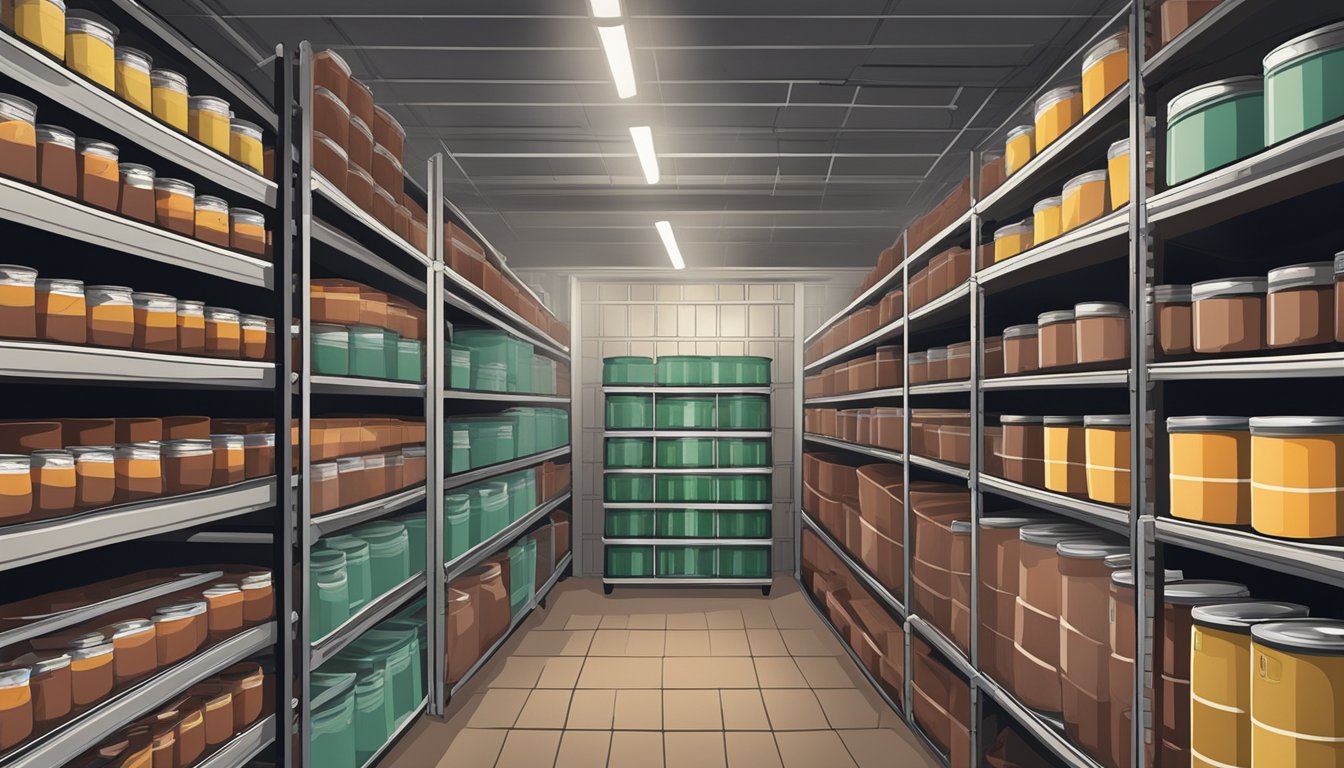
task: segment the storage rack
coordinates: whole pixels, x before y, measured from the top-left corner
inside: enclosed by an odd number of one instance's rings
[[[648,546],[654,558],[655,574],[651,577],[624,577],[605,574],[603,578],[604,592],[610,595],[616,585],[636,586],[640,585],[755,586],[768,596],[773,580],[769,575],[761,578],[661,576],[657,574],[657,550],[663,547],[715,547],[715,570],[717,574],[721,555],[718,546],[751,546],[769,550],[768,558],[773,562],[772,538],[752,539],[719,538],[719,512],[753,512],[774,510],[771,503],[732,503],[662,502],[656,500],[657,482],[654,486],[655,500],[651,502],[604,502],[604,510],[648,510],[654,513],[655,531],[652,537],[616,537],[603,534],[602,545]],[[714,397],[716,418],[718,413],[718,399],[725,395],[761,395],[771,398],[773,390],[771,386],[690,386],[608,385],[601,388],[604,396],[614,394],[649,394],[651,414],[655,412],[659,395],[701,395]],[[604,441],[611,438],[646,438],[651,440],[656,461],[657,439],[704,438],[739,438],[772,439],[773,430],[735,430],[731,429],[697,430],[655,429],[606,429],[603,434]],[[715,531],[711,537],[674,537],[658,535],[656,528],[657,511],[661,509],[692,509],[714,513]],[[683,469],[661,468],[603,468],[604,476],[626,474],[654,476],[661,475],[773,475],[772,466],[753,468],[712,467]],[[767,400],[767,414],[772,412],[773,404]]]
[[[807,433],[805,443],[905,465],[906,511],[911,466],[931,470],[953,484],[964,478],[972,494],[972,584],[979,584],[979,520],[987,498],[997,497],[1058,514],[1128,538],[1136,570],[1138,654],[1135,672],[1135,726],[1130,734],[1134,768],[1153,765],[1146,748],[1162,715],[1151,680],[1161,644],[1161,582],[1154,577],[1174,557],[1192,553],[1221,557],[1230,577],[1236,562],[1309,583],[1314,590],[1344,587],[1344,547],[1273,539],[1240,529],[1206,525],[1169,516],[1165,486],[1166,446],[1159,427],[1153,449],[1144,446],[1142,427],[1164,424],[1169,388],[1183,382],[1242,382],[1335,378],[1344,370],[1344,353],[1331,351],[1207,359],[1154,360],[1151,317],[1143,308],[1148,287],[1161,277],[1165,244],[1198,231],[1230,226],[1236,218],[1303,195],[1328,193],[1344,186],[1344,122],[1324,125],[1169,190],[1149,193],[1144,182],[1145,148],[1156,141],[1156,168],[1163,168],[1164,124],[1148,118],[1171,96],[1199,83],[1259,69],[1259,57],[1275,44],[1340,18],[1339,10],[1308,4],[1284,14],[1284,6],[1253,0],[1226,0],[1149,58],[1141,45],[1130,43],[1129,82],[1093,108],[1083,120],[990,194],[980,195],[976,182],[984,147],[970,156],[971,208],[964,216],[917,249],[905,248],[903,262],[812,333],[806,343],[893,288],[904,287],[921,260],[957,242],[970,243],[973,275],[966,285],[915,312],[908,311],[881,330],[800,367],[800,374],[870,353],[886,339],[911,334],[951,312],[971,330],[973,375],[966,386],[929,386],[800,399],[798,406],[890,405],[905,410],[905,445],[910,445],[911,397],[969,392],[972,423],[971,467],[966,470],[904,454]],[[1066,392],[1109,389],[1109,397],[1128,397],[1132,425],[1131,504],[1125,509],[1033,488],[981,472],[986,392]],[[1129,365],[1122,368],[986,378],[980,368],[984,338],[998,332],[983,321],[1001,295],[1037,280],[1084,274],[1090,268],[1127,263],[1125,284],[1130,316]],[[863,568],[803,509],[800,524],[815,535],[906,628],[906,701],[888,699],[896,709],[909,713],[911,636],[922,638],[971,683],[971,765],[981,765],[989,734],[981,733],[989,700],[1058,763],[1083,768],[1100,765],[1069,740],[1060,725],[1028,709],[979,666],[977,631],[965,654]],[[991,224],[1029,207],[1070,174],[1081,172],[1103,141],[1126,136],[1130,139],[1130,204],[1003,262],[980,266]],[[1126,25],[1130,41],[1141,41],[1158,23],[1149,2],[1126,3],[1102,29],[1105,33]],[[972,591],[971,627],[979,626],[978,588]],[[1247,48],[1230,62],[1227,52]],[[904,583],[911,584],[907,554]],[[1157,125],[1152,135],[1136,127]],[[1100,31],[1079,53],[1104,36]],[[906,516],[907,553],[911,522]]]

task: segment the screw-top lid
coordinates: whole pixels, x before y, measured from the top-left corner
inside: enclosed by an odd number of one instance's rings
[[[0,116],[13,120],[17,120],[31,124],[35,122],[37,111],[36,105],[32,102],[14,95],[0,93]]]
[[[1082,62],[1082,68],[1084,72],[1109,55],[1122,51],[1126,51],[1128,46],[1128,30],[1122,30],[1103,39],[1087,51]]]
[[[1180,285],[1171,284],[1155,286],[1152,290],[1154,303],[1188,303],[1192,301],[1192,287],[1188,285]]]
[[[1134,579],[1134,574],[1132,568],[1125,568],[1111,573],[1111,580],[1113,584],[1128,588],[1133,588],[1135,584]],[[1173,584],[1181,581],[1184,577],[1183,572],[1179,570],[1167,569],[1164,573],[1164,584]]]
[[[118,148],[113,144],[106,142],[92,139],[78,138],[77,145],[79,153],[97,156],[115,160],[118,158],[119,154]]]
[[[1058,208],[1062,206],[1062,196],[1052,196],[1039,201],[1033,206],[1033,214],[1038,214],[1046,210],[1054,208]]]
[[[181,194],[192,197],[195,195],[195,186],[189,182],[178,179],[163,177],[156,177],[154,181],[154,187],[156,191],[162,190],[170,193]]]
[[[81,9],[74,9],[67,11],[65,18],[65,27],[66,33],[81,33],[88,34],[110,45],[115,47],[115,40],[119,32],[117,27],[100,16]]]
[[[1105,558],[1105,565],[1112,570],[1125,569],[1130,568],[1132,564],[1132,555],[1127,552],[1108,555]]]
[[[1034,221],[1030,219],[1026,219],[1013,224],[1003,225],[996,229],[994,233],[994,239],[996,240],[1002,237],[1021,235],[1029,233],[1034,231]]]
[[[1080,92],[1079,86],[1069,85],[1055,88],[1045,92],[1036,100],[1035,109],[1035,114],[1037,118],[1046,110],[1055,104],[1079,96]]]
[[[141,50],[127,46],[117,46],[115,50],[115,61],[123,62],[137,69],[148,73],[152,67],[152,57],[148,54]]]
[[[256,124],[249,121],[233,118],[230,123],[230,130],[234,133],[239,133],[252,138],[260,140],[263,136],[261,127]]]
[[[37,124],[36,129],[36,140],[40,143],[48,143],[72,149],[76,147],[76,137],[75,133],[63,127],[46,124]]]
[[[1251,632],[1254,642],[1292,653],[1302,653],[1328,655],[1344,654],[1344,621],[1333,619],[1302,619],[1294,621],[1264,623],[1253,626]]]
[[[1090,427],[1129,427],[1131,423],[1130,414],[1118,414],[1114,415],[1090,415],[1084,417],[1084,425]]]
[[[1108,147],[1107,154],[1108,160],[1114,159],[1120,156],[1129,154],[1130,150],[1130,138],[1123,138],[1113,143]]]
[[[1164,601],[1168,603],[1187,605],[1204,605],[1249,597],[1250,591],[1245,585],[1233,582],[1209,580],[1184,580],[1164,590]]]
[[[1038,324],[1024,324],[1016,325],[1005,328],[1002,334],[1003,339],[1009,339],[1033,336],[1037,336],[1039,332]]]
[[[1073,310],[1057,310],[1043,313],[1038,316],[1038,326],[1042,326],[1056,324],[1066,322],[1072,322],[1075,318]]]
[[[1274,269],[1269,272],[1267,282],[1269,292],[1306,287],[1321,287],[1333,285],[1334,279],[1334,262],[1324,261],[1292,265]]]
[[[183,75],[175,71],[164,69],[155,69],[151,71],[151,81],[152,87],[162,87],[181,92],[186,93],[187,89],[187,80]]]
[[[1025,135],[1034,137],[1034,125],[1021,125],[1010,129],[1006,135],[1006,140],[1011,141],[1016,138]]]
[[[936,347],[926,350],[927,358],[929,362],[933,362],[946,360],[948,356],[948,351],[946,347]]]
[[[1083,416],[1069,416],[1053,415],[1042,417],[1044,426],[1082,426],[1084,422]]]
[[[1074,316],[1079,319],[1109,317],[1128,317],[1128,309],[1124,304],[1113,302],[1084,302],[1074,306]]]
[[[1339,22],[1313,30],[1287,41],[1274,49],[1264,57],[1262,63],[1265,76],[1271,75],[1273,70],[1314,53],[1330,49],[1336,49],[1344,46],[1344,22]]]
[[[1068,196],[1071,191],[1076,189],[1083,184],[1092,183],[1104,183],[1107,179],[1107,171],[1103,169],[1091,171],[1075,176],[1065,183],[1063,188],[1064,196]]]
[[[1110,556],[1129,553],[1129,545],[1123,541],[1111,538],[1090,538],[1072,539],[1059,542],[1056,547],[1056,551],[1060,556],[1078,559],[1105,560]]]
[[[1305,434],[1344,434],[1344,418],[1328,416],[1274,416],[1270,417],[1252,417],[1248,423],[1252,434],[1260,436],[1282,436],[1287,437]]]
[[[1263,77],[1259,75],[1230,78],[1209,83],[1191,89],[1173,98],[1168,104],[1167,111],[1169,124],[1177,121],[1187,112],[1246,94],[1263,92],[1264,86]]]
[[[1043,417],[1032,415],[1000,415],[999,420],[1000,424],[1029,425],[1039,425],[1043,424]]]
[[[1191,612],[1193,623],[1247,635],[1251,634],[1254,624],[1309,617],[1309,608],[1303,605],[1283,602],[1261,601],[1251,601],[1197,606]]]
[[[1046,522],[1027,525],[1020,529],[1019,538],[1023,541],[1038,545],[1054,547],[1062,541],[1095,537],[1096,529],[1085,525],[1073,523]]]
[[[191,96],[189,99],[189,110],[203,110],[228,117],[232,114],[228,102],[223,99],[213,96]]]
[[[1248,432],[1250,420],[1246,417],[1230,416],[1189,416],[1169,417],[1166,422],[1167,432],[1172,433],[1236,432]]]

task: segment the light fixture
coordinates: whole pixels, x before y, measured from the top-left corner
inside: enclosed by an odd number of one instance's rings
[[[590,0],[593,16],[597,18],[619,18],[621,14],[620,7],[620,0]]]
[[[674,268],[680,270],[685,268],[685,264],[682,257],[669,221],[656,221],[655,226],[662,239],[666,250]]]
[[[653,142],[650,126],[631,126],[629,130],[641,165],[648,184],[656,184],[660,178],[660,173],[658,161]]]
[[[636,95],[636,82],[624,25],[599,26],[598,31],[601,43],[616,85],[618,95],[622,100]]]

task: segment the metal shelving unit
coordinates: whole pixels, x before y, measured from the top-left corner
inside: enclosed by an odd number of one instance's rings
[[[1128,535],[1129,529],[1130,511],[1123,508],[1106,505],[1080,498],[1031,487],[989,475],[980,475],[979,482],[981,487],[990,492],[1031,506],[1062,515],[1124,535]]]
[[[486,559],[499,551],[529,529],[532,525],[541,520],[571,499],[573,491],[566,491],[555,498],[542,503],[527,514],[466,551],[450,561],[444,563],[445,578],[449,583],[464,574]]]
[[[984,391],[1031,390],[1046,388],[1083,388],[1122,387],[1128,383],[1130,372],[1126,370],[1114,370],[1110,371],[1089,371],[1011,376],[982,379],[979,383],[979,388]]]
[[[1196,380],[1275,379],[1284,377],[1303,378],[1336,377],[1344,375],[1344,353],[1336,352],[1233,358],[1221,358],[1151,363],[1148,367],[1148,377],[1152,381]]]
[[[803,437],[805,441],[885,460],[895,462],[903,462],[906,456],[904,453],[891,451],[885,449],[862,445],[809,433],[805,433]]]
[[[1111,213],[1031,248],[1016,256],[988,266],[977,273],[977,282],[987,291],[998,291],[1021,285],[1044,276],[1053,276],[1090,267],[1100,263],[1125,258],[1130,214],[1126,208]]]
[[[804,527],[812,531],[835,555],[839,557],[852,572],[857,575],[871,593],[875,595],[898,617],[903,620],[907,617],[907,608],[888,588],[880,583],[863,565],[858,562],[805,510],[799,511]]]
[[[541,464],[571,454],[571,448],[568,444],[551,450],[447,476],[443,480],[441,489],[445,491],[474,484],[480,481],[507,474]]]
[[[905,389],[901,387],[894,387],[840,395],[805,398],[803,402],[804,407],[809,406],[836,403],[868,401],[904,397]]]
[[[884,342],[902,335],[905,324],[905,318],[900,318],[874,331],[869,334],[815,360],[804,365],[804,373],[811,372],[847,358],[854,357],[858,353],[873,349]]]
[[[972,382],[968,381],[954,381],[940,382],[918,385],[913,385],[908,388],[908,394],[913,395],[944,394],[967,393],[971,392],[973,387]]]
[[[275,386],[275,365],[269,362],[238,360],[145,352],[140,350],[81,346],[38,341],[0,340],[0,376],[8,379],[79,380],[116,385],[167,384],[182,388],[237,389],[269,390]]]
[[[365,633],[393,615],[408,602],[424,593],[427,575],[421,571],[385,593],[370,600],[355,614],[325,636],[311,643],[311,659],[314,667],[319,667]]]
[[[971,290],[971,282],[967,281],[958,286],[951,291],[931,301],[927,304],[909,313],[907,317],[909,324],[913,326],[917,322],[924,323],[945,320],[958,316],[961,312],[959,304],[970,296]]]
[[[927,457],[911,454],[908,464],[936,471],[962,479],[970,479],[970,469]]]
[[[386,517],[408,508],[425,500],[427,495],[425,485],[419,485],[390,495],[312,517],[310,523],[312,539],[316,539],[333,534],[368,521]]]

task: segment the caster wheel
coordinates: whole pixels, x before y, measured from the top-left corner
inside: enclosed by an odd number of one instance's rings
[[[771,586],[765,586],[761,588],[762,596],[769,597],[771,590]]]
[[[606,596],[612,594],[615,585],[607,584],[603,584],[603,591]]]

